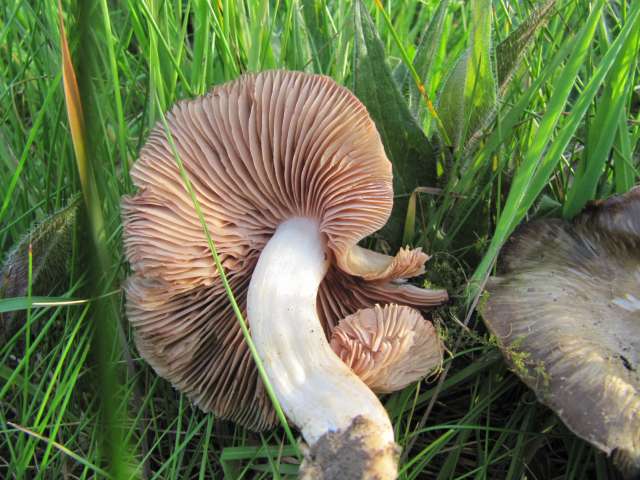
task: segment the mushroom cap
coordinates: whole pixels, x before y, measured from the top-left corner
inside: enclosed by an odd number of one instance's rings
[[[640,187],[624,195],[592,204],[571,223],[556,219],[535,221],[521,227],[504,248],[500,276],[490,282],[488,299],[482,308],[483,317],[491,332],[495,334],[504,353],[523,381],[535,391],[541,402],[552,408],[572,431],[608,454],[613,454],[615,462],[625,473],[640,472]]]
[[[166,116],[171,137],[191,183],[239,305],[244,309],[249,281],[261,251],[280,223],[295,216],[317,218],[332,258],[333,279],[354,285],[357,289],[346,296],[349,304],[359,308],[387,301],[392,292],[407,298],[412,306],[422,307],[440,304],[448,299],[445,291],[424,291],[408,285],[389,283],[421,273],[428,257],[419,250],[402,250],[396,258],[358,248],[357,242],[386,224],[392,205],[392,174],[380,138],[364,106],[350,92],[327,77],[296,72],[274,71],[241,76],[238,80],[214,88],[208,95],[176,104]],[[133,272],[126,285],[126,308],[140,353],[154,369],[205,410],[257,430],[274,426],[276,419],[225,294],[204,231],[183,183],[173,149],[161,124],[155,126],[130,173],[139,193],[122,199],[125,253]],[[320,288],[318,311],[327,333],[343,315],[340,285],[328,285],[326,280]]]
[[[436,330],[432,324],[424,319],[419,311],[409,307],[390,304],[383,307],[376,305],[372,308],[362,309],[353,314],[342,319],[332,333],[331,346],[336,353],[375,393],[390,393],[402,389],[426,376],[442,363],[443,348]]]

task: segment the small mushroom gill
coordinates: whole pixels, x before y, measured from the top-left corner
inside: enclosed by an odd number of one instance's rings
[[[432,324],[424,319],[419,311],[409,307],[391,304],[364,309],[342,319],[332,333],[331,346],[336,353],[372,390],[378,393],[388,393],[399,390],[424,377],[437,368],[442,362],[443,349],[436,330]]]

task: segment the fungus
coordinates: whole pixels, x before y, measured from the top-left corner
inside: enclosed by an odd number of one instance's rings
[[[340,455],[356,466],[352,478],[395,478],[397,451],[389,418],[376,396],[331,349],[327,337],[338,320],[355,310],[393,301],[421,309],[446,302],[447,292],[419,289],[403,281],[422,272],[427,256],[419,250],[402,250],[395,258],[357,247],[358,241],[384,226],[392,206],[392,173],[379,136],[364,106],[350,92],[326,77],[295,72],[276,71],[244,76],[236,81],[215,88],[204,97],[179,103],[166,115],[170,133],[199,202],[236,299],[246,315],[251,335],[282,408],[312,448],[302,471],[327,474],[326,445],[339,446]],[[122,201],[125,252],[134,272],[126,284],[127,315],[134,328],[137,348],[150,365],[203,409],[257,430],[273,427],[276,418],[227,298],[191,199],[183,186],[173,150],[162,127],[155,127],[130,173],[139,193]]]
[[[431,323],[426,321],[417,310],[407,307],[394,304],[363,309],[341,320],[332,333],[330,344],[338,356],[376,393],[389,393],[400,390],[426,376],[442,363],[442,346],[436,330]]]
[[[627,476],[640,474],[640,188],[636,188],[625,195],[592,204],[571,223],[556,219],[535,221],[521,227],[503,249],[500,275],[489,283],[487,300],[482,310],[485,323],[498,340],[503,352],[511,363],[520,365],[515,371],[527,385],[535,391],[540,401],[554,410],[571,431],[608,454]]]

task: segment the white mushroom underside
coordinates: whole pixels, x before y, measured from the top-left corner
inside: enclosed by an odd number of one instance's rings
[[[286,415],[301,431],[306,441],[312,446],[324,433],[346,429],[357,416],[362,416],[379,426],[379,442],[393,444],[393,431],[387,413],[375,395],[340,359],[329,346],[316,311],[316,299],[319,286],[327,270],[326,246],[317,221],[306,218],[295,218],[281,224],[262,252],[252,276],[248,292],[247,309],[253,339],[276,395]]]

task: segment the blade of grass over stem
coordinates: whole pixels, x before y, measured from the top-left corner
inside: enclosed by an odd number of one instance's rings
[[[183,183],[192,201],[194,209],[199,219],[211,253],[228,298],[243,334],[245,340],[253,358],[268,395],[273,405],[277,415],[292,447],[296,449],[298,458],[302,458],[297,448],[297,443],[288,425],[286,418],[267,375],[249,332],[247,323],[236,300],[227,278],[225,271],[212,238],[198,199],[193,188],[187,172],[176,147],[164,114],[161,110],[161,121],[164,128],[166,137],[171,147],[175,159],[178,166]],[[155,98],[159,109],[160,108],[159,99]]]

